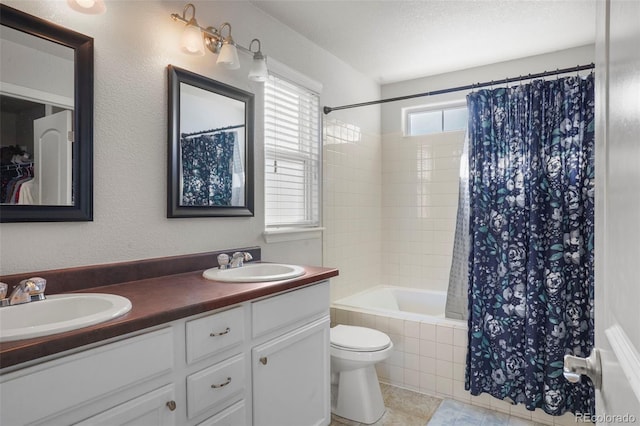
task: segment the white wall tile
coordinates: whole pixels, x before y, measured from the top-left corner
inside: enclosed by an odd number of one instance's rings
[[[436,341],[439,343],[446,343],[452,345],[453,343],[453,329],[451,326],[438,324],[436,327]]]
[[[407,353],[405,351],[404,356],[404,368],[412,370],[419,371],[420,367],[420,359],[419,355]]]
[[[420,340],[420,355],[423,356],[433,358],[435,359],[437,357],[436,342],[425,340]]]
[[[421,324],[420,322],[420,339],[425,340],[427,340],[435,342],[436,340],[436,328],[435,324],[422,322]]]
[[[410,337],[405,337],[404,342],[404,351],[407,353],[416,354],[416,355],[420,353],[420,340],[416,338]],[[450,357],[447,359],[451,359],[451,355]]]
[[[419,338],[420,336],[420,323],[416,321],[406,320],[404,322],[404,335],[408,337]]]
[[[453,380],[445,377],[436,376],[436,392],[441,395],[448,396],[453,396]]]
[[[450,379],[453,379],[453,363],[449,361],[440,360],[436,360],[436,374],[438,377],[442,377]]]
[[[425,356],[420,356],[420,370],[422,373],[426,373],[435,375],[436,373],[436,359],[434,358],[429,357]]]
[[[406,388],[418,390],[420,386],[420,381],[419,370],[405,369],[404,372],[404,384]]]
[[[436,343],[436,358],[440,360],[446,360],[452,362],[453,360],[453,347],[451,344],[441,343]]]
[[[435,374],[420,373],[419,378],[419,386],[421,391],[427,393],[436,393],[436,378]]]
[[[466,364],[466,360],[467,348],[465,347],[454,346],[453,349],[453,362],[459,364],[465,365]]]
[[[453,333],[454,333],[453,338],[453,344],[456,346],[462,347],[466,347],[468,338],[466,327],[465,329],[459,328],[454,328]]]

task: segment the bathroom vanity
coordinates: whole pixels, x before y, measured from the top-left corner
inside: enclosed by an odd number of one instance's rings
[[[105,323],[61,334],[21,341],[2,343],[0,347],[1,373],[0,380],[1,404],[0,424],[57,424],[106,425],[127,424],[182,425],[325,425],[330,423],[329,306],[329,278],[338,274],[337,269],[305,267],[305,275],[285,281],[254,283],[222,283],[202,279],[202,270],[121,283],[83,290],[109,292],[130,298],[133,308],[126,316]]]

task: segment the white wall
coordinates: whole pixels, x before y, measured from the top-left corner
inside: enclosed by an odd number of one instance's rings
[[[255,218],[218,218],[166,219],[167,130],[167,65],[171,64],[256,93],[257,106],[261,101],[260,86],[250,85],[247,79],[250,57],[241,53],[242,70],[226,71],[215,65],[215,56],[191,57],[181,53],[178,45],[183,26],[170,19],[170,13],[181,13],[186,2],[134,1],[107,2],[108,12],[99,16],[83,15],[70,10],[64,1],[41,2],[2,0],[8,5],[88,35],[95,38],[94,221],[70,223],[5,223],[0,226],[1,274],[6,274],[191,253],[251,245],[262,245],[265,260],[318,265],[322,264],[322,239],[266,244],[262,236],[264,219],[263,197],[263,130],[261,109],[256,110]],[[245,1],[225,2],[196,1],[197,20],[202,26],[219,25],[226,20],[232,24],[234,40],[246,47],[254,36],[261,39],[264,53],[322,83],[324,87],[320,102],[327,105],[337,105],[379,97],[379,85]],[[334,117],[356,125],[371,134],[379,134],[379,109],[372,108],[334,113]],[[331,257],[339,262],[327,266],[343,267],[339,257]]]
[[[419,105],[442,104],[464,100],[467,93],[459,92],[384,104],[382,112],[382,284],[447,291],[455,228],[457,205],[460,157],[464,140],[464,132],[452,132],[436,135],[413,137],[404,137],[402,130],[402,109]],[[419,93],[493,80],[498,81],[504,78],[591,63],[595,61],[594,45],[450,73],[382,86],[383,98]]]

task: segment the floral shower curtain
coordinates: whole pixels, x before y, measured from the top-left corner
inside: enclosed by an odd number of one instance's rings
[[[591,75],[585,79],[577,76],[546,81],[538,80],[517,87],[478,91],[469,95],[470,248],[469,265],[469,350],[467,356],[466,387],[474,395],[486,392],[497,398],[525,404],[528,409],[540,408],[554,416],[565,412],[594,413],[594,392],[591,383],[584,376],[581,383],[571,384],[563,376],[563,358],[566,353],[586,358],[593,346],[594,330],[594,271],[594,79]]]
[[[204,135],[192,138],[181,138],[181,153],[182,181],[181,206],[231,206],[233,191],[232,186],[236,132],[221,132],[210,135]]]

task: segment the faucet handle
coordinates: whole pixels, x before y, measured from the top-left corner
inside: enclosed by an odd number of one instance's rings
[[[46,279],[39,277],[33,277],[28,279],[23,280],[19,283],[19,287],[23,288],[23,292],[27,294],[31,301],[40,300],[45,300],[44,292],[46,287]]]
[[[219,269],[228,269],[229,260],[229,256],[227,254],[223,253],[217,256],[218,266],[219,264]]]
[[[46,279],[39,277],[33,277],[22,281],[21,280],[20,284],[24,284],[28,291],[31,296],[42,294],[44,293],[46,286]]]

